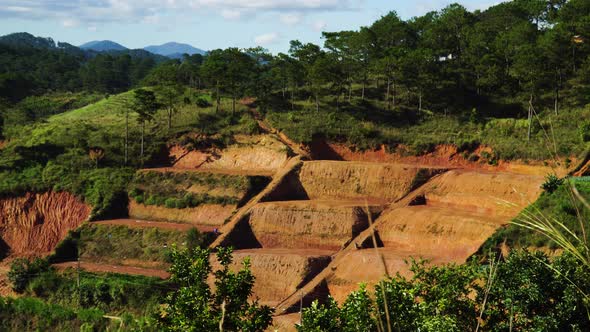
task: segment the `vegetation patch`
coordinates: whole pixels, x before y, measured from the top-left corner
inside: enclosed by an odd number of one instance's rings
[[[582,238],[584,234],[579,219],[586,220],[590,220],[590,210],[584,207],[581,201],[573,196],[571,185],[575,187],[581,195],[587,199],[590,198],[590,177],[584,177],[578,178],[572,177],[565,180],[560,185],[560,180],[550,176],[544,186],[546,191],[542,193],[538,200],[524,210],[521,215],[515,218],[515,222],[501,228],[484,243],[480,249],[480,253],[485,253],[490,250],[499,246],[503,243],[512,248],[545,247],[552,249],[558,249],[557,244],[551,241],[544,235],[515,224],[526,215],[532,215],[541,218],[546,218],[549,220],[557,220],[562,223],[575,234]]]
[[[143,171],[136,174],[129,187],[129,196],[139,204],[163,206],[170,208],[187,208],[196,207],[202,204],[214,204],[229,205],[238,204],[246,200],[261,188],[269,182],[267,177],[253,177],[233,175],[215,174],[192,172],[165,172]]]

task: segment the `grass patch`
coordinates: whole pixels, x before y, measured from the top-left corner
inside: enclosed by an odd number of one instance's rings
[[[576,199],[572,200],[570,194],[569,184],[564,183],[551,193],[547,192],[542,193],[538,200],[528,207],[521,213],[527,213],[535,215],[541,215],[558,220],[568,227],[574,233],[581,237],[582,233],[577,215],[578,211],[584,220],[590,219],[590,211],[582,206],[582,203]],[[485,253],[505,242],[510,248],[546,247],[553,249],[558,249],[557,245],[551,241],[544,235],[514,224],[509,224],[495,232],[481,247],[480,252]],[[581,178],[570,178],[566,181],[572,181],[575,186],[583,197],[590,198],[590,178],[585,177]],[[515,220],[519,220],[518,216]]]
[[[180,173],[176,172],[166,172],[144,171],[136,174],[129,187],[129,196],[139,203],[149,205],[165,206],[169,208],[187,208],[194,207],[204,204],[239,204],[254,194],[269,181],[267,177],[253,177],[234,175],[214,174],[191,172]]]

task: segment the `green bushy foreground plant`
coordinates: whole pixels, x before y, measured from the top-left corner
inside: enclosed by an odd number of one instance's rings
[[[243,263],[243,268],[237,272],[233,272],[229,269],[232,262],[232,248],[219,248],[217,254],[217,259],[221,266],[221,270],[213,271],[210,261],[210,251],[206,249],[176,250],[172,251],[171,281],[179,286],[179,290],[168,294],[161,315],[160,323],[165,331],[252,331],[264,331],[271,324],[273,311],[270,307],[249,301],[254,283],[254,277],[250,270],[250,264],[247,258]],[[210,288],[207,279],[212,272],[215,277],[215,292]]]
[[[565,254],[552,259],[540,252],[515,251],[504,260],[485,265],[478,265],[475,261],[462,265],[448,265],[440,267],[429,267],[422,261],[410,263],[413,275],[410,279],[397,275],[378,283],[372,296],[363,286],[359,291],[351,293],[340,307],[332,298],[325,304],[314,302],[312,306],[303,310],[301,324],[296,327],[301,332],[356,331],[537,331],[585,331],[590,328],[589,303],[583,293],[590,291],[590,268],[579,264],[571,255]]]
[[[77,270],[71,269],[60,272],[40,261],[27,262],[24,268],[14,272],[22,277],[27,276],[26,282],[20,284],[24,297],[16,300],[0,298],[0,327],[7,331],[37,330],[58,331],[68,330],[101,331],[111,326],[105,315],[114,316],[119,324],[110,330],[126,331],[217,331],[222,327],[224,331],[264,331],[271,324],[273,309],[249,300],[255,280],[250,270],[249,260],[244,260],[242,270],[235,272],[230,267],[233,262],[231,248],[220,248],[217,253],[217,260],[220,264],[220,269],[214,271],[211,264],[209,250],[197,248],[178,249],[174,246],[171,255],[170,280],[162,280],[154,278],[107,273],[97,274],[81,271],[78,278]],[[207,282],[210,275],[215,276],[215,287],[211,288]]]

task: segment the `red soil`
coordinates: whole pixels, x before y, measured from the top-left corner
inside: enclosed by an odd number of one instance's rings
[[[309,148],[314,159],[320,159],[354,161],[380,162],[409,164],[417,166],[431,166],[451,168],[476,169],[482,169],[536,175],[545,175],[551,173],[556,173],[561,176],[566,175],[568,170],[565,167],[557,165],[552,161],[546,162],[536,161],[532,162],[514,161],[499,161],[497,165],[488,165],[485,155],[493,152],[491,147],[481,146],[469,154],[479,159],[476,161],[471,161],[465,158],[462,153],[458,152],[457,147],[453,145],[438,145],[433,152],[419,156],[413,156],[408,154],[409,148],[400,144],[393,152],[387,151],[386,145],[382,145],[379,149],[373,150],[357,151],[344,144],[327,142],[320,139],[313,141]],[[573,160],[572,165],[576,164],[576,158],[569,158]]]
[[[175,223],[186,223],[198,228],[207,226],[216,227],[222,226],[227,219],[231,217],[236,207],[235,205],[203,204],[193,208],[175,209],[171,209],[160,206],[146,205],[137,203],[133,200],[129,201],[129,216],[134,219],[145,220],[150,220],[165,221]]]
[[[166,279],[170,277],[169,273],[163,270],[142,268],[137,267],[114,265],[93,263],[91,262],[80,262],[80,268],[84,270],[89,272],[102,273],[115,273],[122,274],[139,275],[151,277],[157,277],[162,279]],[[76,269],[78,266],[78,262],[65,262],[52,265],[59,269],[64,269],[71,268]]]
[[[7,247],[11,255],[42,255],[50,253],[60,241],[67,235],[68,231],[77,228],[90,216],[91,207],[83,203],[74,196],[68,193],[49,192],[41,194],[28,194],[20,197],[0,199],[0,237]]]

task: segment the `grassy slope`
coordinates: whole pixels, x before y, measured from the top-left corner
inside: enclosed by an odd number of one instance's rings
[[[374,148],[382,143],[394,148],[396,144],[404,144],[413,147],[421,147],[430,145],[450,143],[459,146],[477,143],[488,145],[492,147],[499,159],[548,159],[551,155],[548,149],[554,150],[552,146],[546,142],[552,142],[554,136],[557,143],[558,154],[563,157],[579,156],[586,150],[579,131],[580,120],[590,117],[590,108],[562,110],[557,116],[549,110],[542,113],[533,123],[531,142],[527,142],[528,123],[526,119],[507,118],[503,119],[485,117],[476,111],[472,115],[438,115],[423,111],[422,113],[406,108],[388,111],[377,108],[378,103],[371,101],[362,102],[357,99],[352,107],[342,107],[337,112],[335,107],[325,103],[318,113],[310,102],[298,102],[295,111],[270,112],[267,117],[274,126],[282,130],[291,138],[299,142],[309,143],[315,135],[323,136],[334,141],[342,141],[362,149]]]
[[[562,184],[558,189],[551,193],[544,192],[537,201],[526,209],[527,213],[534,216],[551,220],[557,220],[565,225],[576,234],[581,235],[582,231],[578,217],[578,212],[580,218],[585,221],[590,219],[590,211],[583,207],[582,203],[571,195],[569,184]],[[496,247],[505,242],[510,248],[546,247],[553,249],[557,249],[556,244],[548,239],[543,235],[524,228],[515,224],[509,224],[499,230],[483,244],[480,252],[485,254],[491,249]],[[569,179],[584,198],[590,198],[590,178],[586,177]],[[521,216],[514,219],[518,223]]]

